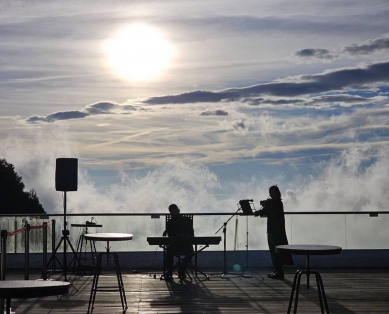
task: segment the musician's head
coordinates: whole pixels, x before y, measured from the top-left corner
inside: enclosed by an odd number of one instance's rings
[[[170,214],[179,214],[180,212],[180,210],[176,204],[171,204],[168,209],[169,209]]]
[[[269,188],[269,196],[273,199],[281,199],[281,193],[277,185],[274,185]]]

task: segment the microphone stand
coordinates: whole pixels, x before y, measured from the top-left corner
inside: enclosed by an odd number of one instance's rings
[[[222,278],[224,278],[224,275],[228,274],[232,274],[241,276],[243,274],[235,273],[231,273],[227,271],[227,257],[226,253],[227,241],[226,243],[227,235],[226,237],[227,226],[228,222],[241,210],[241,208],[237,208],[239,209],[225,222],[223,224],[216,232],[215,234],[216,234],[222,229],[223,229],[224,241],[224,262]]]

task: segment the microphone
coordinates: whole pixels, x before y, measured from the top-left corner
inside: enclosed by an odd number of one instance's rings
[[[252,199],[248,199],[246,200],[240,200],[242,201],[246,201],[251,202],[255,201]]]

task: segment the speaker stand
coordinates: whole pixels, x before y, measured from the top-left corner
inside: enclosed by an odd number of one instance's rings
[[[53,260],[55,258],[58,262],[61,268],[62,268],[62,272],[64,276],[64,281],[66,282],[70,282],[67,278],[67,272],[68,268],[67,263],[67,243],[73,253],[75,258],[79,264],[81,264],[78,256],[74,248],[69,239],[70,232],[67,229],[67,224],[66,203],[66,191],[64,191],[64,202],[63,200],[64,208],[64,228],[62,231],[62,236],[60,241],[56,247],[54,251],[47,264],[47,268]],[[63,263],[61,264],[56,255],[61,244],[63,244]],[[71,285],[78,293],[78,288],[77,290],[71,283]]]

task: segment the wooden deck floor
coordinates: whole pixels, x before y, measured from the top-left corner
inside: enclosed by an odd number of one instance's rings
[[[185,280],[181,283],[177,277],[168,282],[153,278],[155,273],[134,273],[128,270],[123,270],[123,277],[128,305],[127,313],[286,313],[288,305],[295,269],[289,269],[284,281],[270,279],[266,277],[268,269],[250,269],[251,278],[240,278],[236,275],[228,274],[221,278],[221,273],[214,273],[208,281],[201,275],[192,282]],[[389,313],[389,269],[318,269],[322,275],[328,302],[331,313]],[[70,273],[67,277],[74,287],[70,289],[70,294],[60,297],[50,297],[31,299],[12,299],[12,310],[18,314],[27,313],[31,314],[58,313],[74,314],[87,312],[92,279],[91,275],[76,276]],[[120,298],[118,292],[97,292],[94,314],[121,313]],[[320,313],[320,306],[317,294],[317,290],[312,277],[310,290],[306,290],[306,279],[301,287],[298,313]],[[106,271],[101,275],[99,285],[115,284],[116,278],[113,272]],[[8,271],[6,280],[23,279],[23,274]],[[52,274],[49,279],[58,280],[63,280],[60,274]],[[38,279],[40,274],[30,275],[30,280]]]

